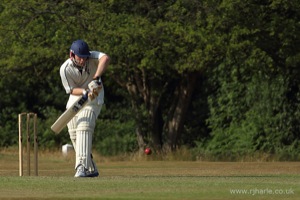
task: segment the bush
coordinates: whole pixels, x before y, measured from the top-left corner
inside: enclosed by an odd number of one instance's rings
[[[98,120],[94,135],[93,146],[96,150],[96,151],[102,155],[108,156],[112,156],[126,153],[136,151],[138,148],[138,146],[136,138],[134,125],[134,121],[120,122],[117,120]]]

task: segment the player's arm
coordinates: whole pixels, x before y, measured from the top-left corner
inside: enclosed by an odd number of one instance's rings
[[[71,94],[73,95],[77,95],[77,96],[85,94],[86,89],[82,88],[74,88],[71,90]]]
[[[97,70],[93,78],[96,79],[97,79],[102,76],[104,72],[107,68],[109,64],[110,60],[110,57],[107,55],[106,54],[102,55],[99,59],[98,66],[97,65]]]

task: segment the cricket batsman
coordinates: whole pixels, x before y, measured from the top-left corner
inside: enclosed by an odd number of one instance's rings
[[[67,94],[70,94],[66,107],[68,109],[77,100],[79,96],[84,96],[89,99],[88,103],[77,113],[67,125],[69,133],[76,155],[75,171],[76,169],[75,177],[97,177],[99,174],[95,163],[92,158],[92,139],[97,118],[100,113],[104,99],[104,89],[101,77],[108,66],[110,60],[109,56],[104,53],[97,51],[90,51],[87,43],[82,40],[75,40],[70,47],[70,57],[64,62],[60,68],[60,75],[63,86]]]

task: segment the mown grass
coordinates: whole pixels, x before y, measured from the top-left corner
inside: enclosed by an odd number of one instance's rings
[[[18,176],[18,155],[16,151],[10,151],[2,150],[0,153],[0,199],[300,199],[300,162],[201,162],[179,161],[154,161],[147,157],[143,158],[138,161],[112,161],[108,158],[104,158],[97,155],[95,157],[100,173],[100,177],[94,178],[73,178],[74,174],[74,160],[73,155],[64,157],[58,152],[39,152],[39,176],[26,176],[26,166],[24,172],[25,176],[21,177]],[[233,194],[233,192],[245,192],[248,194]]]

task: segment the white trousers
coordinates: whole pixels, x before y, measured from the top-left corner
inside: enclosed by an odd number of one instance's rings
[[[71,141],[75,150],[76,156],[75,170],[79,165],[83,165],[86,169],[90,171],[94,171],[94,166],[92,162],[91,154],[92,148],[92,139],[96,123],[96,120],[101,111],[102,105],[86,105],[68,124],[68,129]]]

